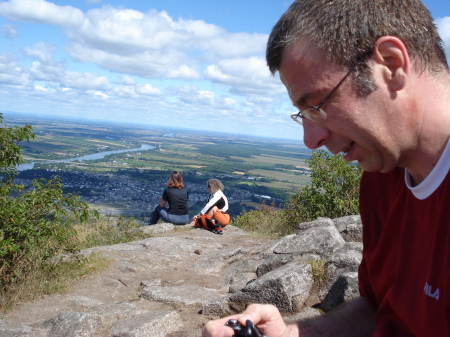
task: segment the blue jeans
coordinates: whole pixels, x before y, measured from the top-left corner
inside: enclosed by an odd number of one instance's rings
[[[156,206],[152,213],[149,225],[153,225],[157,223],[160,218],[165,222],[172,223],[176,225],[184,225],[189,222],[189,214],[183,215],[178,215],[170,214],[168,213],[166,208],[162,208],[159,204],[158,206]]]

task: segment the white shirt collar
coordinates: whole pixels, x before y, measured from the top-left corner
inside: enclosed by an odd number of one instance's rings
[[[420,184],[416,186],[412,186],[411,181],[411,177],[406,168],[405,170],[405,182],[407,186],[411,191],[416,198],[422,200],[430,196],[440,185],[443,181],[447,175],[450,167],[450,140],[449,140],[444,151],[435,167],[434,167],[430,173]]]

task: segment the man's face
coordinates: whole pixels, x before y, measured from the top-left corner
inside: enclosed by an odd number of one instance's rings
[[[347,161],[358,161],[362,168],[368,171],[376,171],[387,172],[397,166],[397,160],[400,154],[394,130],[401,121],[390,118],[391,107],[389,103],[389,94],[386,86],[381,85],[378,90],[366,97],[358,97],[352,86],[351,76],[345,81],[322,107],[327,114],[326,120],[319,124],[303,118],[304,142],[308,148],[314,149],[324,146],[333,154],[342,153]],[[319,104],[346,74],[346,70],[327,61],[321,52],[311,44],[303,41],[299,41],[286,50],[279,72],[281,80],[287,89],[289,95],[295,107],[300,110],[306,107]]]

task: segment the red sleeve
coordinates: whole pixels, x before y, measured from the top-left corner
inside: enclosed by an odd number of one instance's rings
[[[363,257],[360,265],[358,271],[358,277],[359,289],[360,295],[366,299],[370,305],[374,307],[378,307],[378,303],[377,303],[375,295],[369,280],[367,272],[366,265],[364,257]]]

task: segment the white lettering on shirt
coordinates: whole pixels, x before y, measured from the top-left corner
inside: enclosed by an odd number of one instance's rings
[[[424,293],[428,296],[437,299],[435,300],[439,300],[440,291],[441,290],[437,289],[433,292],[433,289],[431,285],[429,285],[426,281],[424,289]]]

